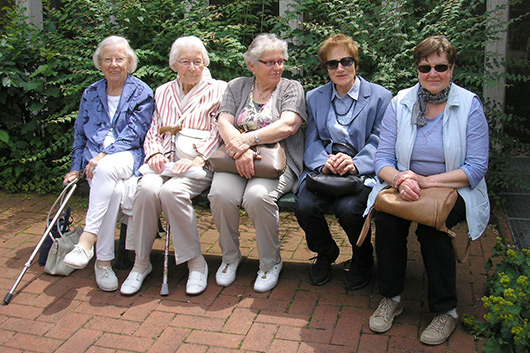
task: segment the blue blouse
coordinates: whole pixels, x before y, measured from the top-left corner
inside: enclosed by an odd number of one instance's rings
[[[489,144],[487,120],[478,97],[473,97],[467,125],[466,157],[465,162],[461,167],[467,176],[471,187],[474,188],[484,176],[488,167]],[[410,163],[412,170],[418,174],[426,176],[437,174],[445,171],[444,155],[441,130],[443,113],[422,127],[418,129],[415,145]],[[396,99],[393,99],[386,111],[381,126],[380,141],[375,161],[376,176],[386,166],[396,167],[397,162],[395,149],[397,129],[396,104]],[[435,130],[428,125],[434,125],[431,127],[440,129],[437,136]],[[425,134],[419,130],[426,130]]]
[[[72,164],[71,171],[84,169],[90,160],[101,152],[108,154],[129,151],[133,154],[134,162],[134,171],[137,176],[137,171],[144,159],[143,145],[145,136],[150,126],[154,109],[154,93],[148,85],[136,77],[128,75],[123,90],[117,109],[111,120],[108,114],[108,103],[106,90],[107,86],[107,80],[103,79],[92,84],[84,91],[81,101],[78,115],[75,123],[74,140],[72,151]],[[113,133],[115,141],[104,149],[103,143],[109,132]]]

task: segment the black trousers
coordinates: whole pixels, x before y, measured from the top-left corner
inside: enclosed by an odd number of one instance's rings
[[[310,250],[318,253],[329,254],[333,248],[337,246],[331,234],[324,214],[332,207],[339,223],[347,235],[350,242],[353,246],[353,265],[360,270],[367,269],[372,266],[373,260],[373,248],[370,241],[365,241],[360,249],[355,246],[364,222],[362,215],[366,206],[367,197],[372,189],[365,186],[361,191],[354,195],[345,196],[340,198],[326,197],[307,190],[305,180],[300,186],[297,195],[297,202],[295,214],[300,225],[306,235],[307,246]]]
[[[427,274],[428,284],[428,295],[429,311],[436,313],[443,313],[456,307],[457,303],[456,276],[456,267],[455,254],[451,238],[445,233],[428,226],[418,224],[416,235],[420,243],[422,257]],[[380,293],[386,297],[393,297],[402,293],[404,288],[407,259],[407,239],[411,222],[382,212],[377,212],[375,216],[376,232],[375,242],[378,268],[377,273],[377,281]],[[449,229],[465,218],[465,203],[459,195],[457,201],[446,222]]]

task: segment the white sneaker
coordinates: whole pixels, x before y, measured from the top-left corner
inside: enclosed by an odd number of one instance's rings
[[[128,296],[132,295],[138,292],[140,289],[146,276],[151,273],[152,269],[152,265],[150,262],[148,267],[143,273],[135,272],[131,271],[127,278],[123,283],[120,289],[121,294]]]
[[[258,275],[255,281],[254,286],[254,291],[259,292],[264,292],[268,291],[272,289],[277,285],[280,273],[282,269],[283,263],[281,262],[274,266],[272,270],[268,271],[263,271],[259,270]]]
[[[94,255],[94,247],[89,251],[85,250],[81,245],[76,244],[72,250],[67,254],[65,256],[63,260],[64,264],[70,267],[77,269],[84,269]]]
[[[241,256],[237,261],[230,263],[223,261],[222,262],[216,273],[216,282],[218,286],[222,286],[224,287],[229,286],[235,281],[236,277],[237,269],[242,260]]]
[[[186,294],[191,295],[197,295],[201,294],[207,288],[208,267],[206,263],[206,268],[204,273],[197,271],[190,271],[188,279],[186,286]]]
[[[428,345],[438,345],[446,341],[449,337],[455,328],[458,321],[458,319],[446,313],[435,316],[431,322],[427,327],[421,334],[420,341]]]
[[[382,333],[387,331],[391,328],[394,318],[402,313],[403,307],[403,301],[397,302],[391,299],[392,298],[383,297],[378,306],[375,312],[370,316],[369,321],[369,326],[371,330],[375,332]]]
[[[94,269],[96,278],[96,282],[99,288],[104,291],[114,291],[118,289],[118,279],[114,272],[110,266],[98,266],[97,263],[94,265]]]

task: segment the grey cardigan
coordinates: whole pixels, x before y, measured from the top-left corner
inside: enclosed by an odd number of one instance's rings
[[[282,111],[292,111],[298,114],[303,119],[305,127],[307,116],[304,91],[300,83],[291,79],[282,78],[272,95],[273,104],[272,109],[273,121],[279,120]],[[237,117],[241,112],[246,104],[255,79],[254,77],[239,77],[229,82],[220,106],[219,113],[226,113],[235,116],[234,123],[237,121]],[[287,164],[292,170],[298,178],[301,174],[303,170],[304,141],[304,132],[300,128],[295,134],[281,141],[287,155]],[[296,188],[297,182],[294,183]]]

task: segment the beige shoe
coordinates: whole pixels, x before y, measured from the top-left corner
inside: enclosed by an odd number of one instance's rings
[[[390,298],[384,297],[379,304],[378,308],[376,310],[371,316],[369,320],[369,326],[372,331],[381,333],[387,331],[391,328],[393,321],[396,316],[400,315],[403,309],[403,303],[394,301]]]
[[[94,266],[94,270],[97,284],[100,289],[104,291],[114,291],[118,289],[118,279],[111,266],[98,266],[96,262]]]
[[[453,331],[456,325],[458,320],[449,314],[446,313],[435,316],[431,322],[427,327],[422,333],[420,339],[421,342],[428,345],[438,345],[446,341],[449,337]]]
[[[78,244],[76,244],[73,249],[67,254],[65,256],[63,260],[64,264],[75,269],[84,269],[90,261],[94,255],[94,247],[89,251],[85,250],[83,247]]]

